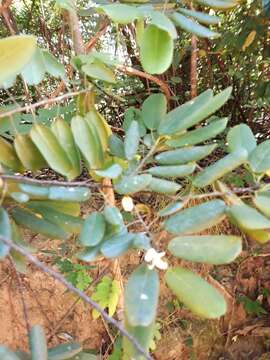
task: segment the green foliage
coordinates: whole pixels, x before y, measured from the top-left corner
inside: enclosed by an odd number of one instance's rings
[[[252,315],[258,316],[267,314],[267,311],[262,307],[261,303],[257,300],[254,301],[249,298],[246,296],[239,296],[238,298],[238,302],[243,304],[244,308],[247,313],[247,314]]]
[[[104,276],[102,279],[95,288],[94,293],[93,291],[92,299],[96,301],[103,309],[108,309],[108,312],[110,316],[114,315],[117,307],[120,291],[120,286],[118,281],[107,276]],[[92,315],[95,320],[96,319],[100,316],[100,312],[99,314],[95,309],[92,311]]]
[[[93,268],[86,265],[79,264],[75,263],[75,264],[68,259],[55,258],[55,263],[58,267],[60,271],[64,274],[66,278],[69,282],[80,290],[83,291],[90,285],[92,281],[92,277],[88,274],[88,270]]]

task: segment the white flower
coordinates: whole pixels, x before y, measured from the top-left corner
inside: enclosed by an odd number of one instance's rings
[[[158,253],[154,248],[150,248],[146,253],[144,259],[147,263],[149,263],[148,267],[152,270],[155,267],[161,270],[165,270],[168,268],[168,264],[164,260],[160,259],[165,256],[165,252],[162,252]]]
[[[125,211],[130,212],[134,209],[134,205],[133,200],[130,196],[124,196],[122,199],[122,206]]]

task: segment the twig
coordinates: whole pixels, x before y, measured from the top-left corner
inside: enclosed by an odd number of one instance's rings
[[[0,240],[21,254],[26,257],[26,259],[40,269],[45,273],[51,276],[56,280],[63,284],[67,289],[77,295],[101,314],[102,317],[109,323],[116,327],[122,335],[128,338],[128,339],[133,345],[139,353],[143,355],[145,359],[149,360],[153,360],[151,356],[144,350],[137,340],[124,329],[120,322],[111,317],[101,308],[99,304],[94,301],[83,292],[78,289],[71,284],[60,274],[45,265],[24,249],[14,243],[10,240],[0,235]]]
[[[72,182],[53,180],[42,180],[38,179],[30,178],[20,175],[16,175],[0,174],[0,179],[5,180],[10,180],[16,182],[31,184],[39,186],[48,186],[52,185],[52,186],[73,187],[77,187],[98,188],[102,188],[107,187],[112,188],[112,185],[106,185],[90,182],[92,180],[78,181]]]
[[[88,88],[90,89],[86,89],[78,91],[67,93],[54,98],[46,99],[45,99],[33,104],[27,105],[20,107],[4,112],[0,112],[0,118],[10,116],[19,112],[32,110],[41,106],[51,104],[57,102],[59,102],[66,99],[71,98],[80,94],[89,92],[92,89]]]
[[[138,76],[142,78],[144,78],[153,82],[157,84],[163,92],[168,100],[170,99],[171,93],[170,95],[170,90],[166,83],[157,77],[144,72],[133,68],[128,66],[121,65],[117,65],[116,68],[120,71],[126,74],[134,76]]]

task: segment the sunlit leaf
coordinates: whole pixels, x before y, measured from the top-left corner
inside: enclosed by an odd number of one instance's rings
[[[167,108],[167,103],[166,98],[163,94],[159,93],[161,94],[153,94],[148,97],[143,103],[142,108],[142,116],[144,123],[148,129],[152,130],[156,130],[165,117]]]
[[[36,48],[36,39],[34,36],[24,35],[18,35],[5,38],[0,40],[0,85],[1,85],[10,78],[13,77],[19,73],[31,59],[35,52]]]
[[[227,173],[233,170],[246,162],[248,157],[248,151],[244,148],[240,147],[233,152],[227,155],[219,160],[213,164],[207,167],[198,174],[194,179],[193,184],[196,187],[204,187],[213,183]]]
[[[202,231],[220,222],[224,218],[225,214],[226,207],[225,203],[221,200],[213,200],[197,205],[191,207],[183,210],[171,216],[164,222],[164,226],[166,230],[174,234],[189,234],[197,232]]]
[[[185,30],[200,37],[209,38],[209,39],[213,39],[217,38],[221,36],[219,33],[214,32],[190,19],[179,13],[175,12],[174,12],[171,17],[175,24]]]
[[[217,120],[210,123],[209,125],[192,130],[166,141],[166,144],[172,147],[179,147],[191,145],[195,145],[201,143],[205,141],[213,138],[225,130],[226,126],[228,122],[228,118],[224,118],[224,119]]]
[[[160,74],[164,72],[168,69],[172,62],[173,54],[173,40],[171,36],[165,31],[153,25],[148,25],[145,30],[142,36],[140,48],[140,57],[142,65],[145,71],[151,74]]]
[[[125,288],[125,300],[124,298],[125,306],[125,315],[127,319],[129,324],[133,326],[149,326],[155,319],[157,309],[159,290],[159,281],[157,272],[154,270],[150,270],[147,265],[141,265],[133,272],[129,278]]]
[[[181,302],[189,308],[192,312],[200,317],[210,319],[218,318],[225,314],[226,310],[226,302],[220,293],[203,279],[189,270],[184,268],[173,268],[175,269],[170,269],[166,272],[165,277],[166,282],[169,287],[175,294]]]
[[[246,149],[249,154],[256,148],[256,139],[251,130],[246,124],[239,124],[230,129],[227,135],[227,140],[229,151],[232,152],[239,149],[239,148],[243,148]]]
[[[210,145],[190,147],[174,150],[163,152],[155,156],[155,160],[160,164],[165,165],[178,165],[185,164],[191,162],[200,160],[207,156],[211,154],[217,146],[216,144],[211,144],[213,145]]]
[[[224,264],[232,262],[241,252],[242,248],[241,238],[237,236],[215,235],[202,235],[200,236],[181,236],[173,238],[170,242],[168,246],[169,251],[175,256],[187,260],[197,262],[213,264],[217,265],[220,264]]]

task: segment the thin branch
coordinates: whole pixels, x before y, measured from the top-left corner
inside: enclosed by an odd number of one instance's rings
[[[77,187],[98,188],[102,188],[107,187],[112,188],[112,185],[105,185],[91,182],[91,180],[79,181],[72,182],[53,180],[43,180],[31,178],[26,177],[22,175],[14,175],[0,174],[0,179],[5,180],[10,180],[16,182],[25,183],[40,186],[52,186],[73,187]]]
[[[48,105],[57,102],[59,102],[66,99],[71,98],[80,94],[89,92],[91,91],[90,87],[89,89],[86,89],[78,91],[67,93],[57,97],[48,99],[45,99],[33,104],[27,105],[20,107],[4,112],[0,112],[0,118],[6,117],[20,112],[33,110],[41,106]]]
[[[128,338],[128,339],[133,345],[139,353],[143,355],[145,359],[149,360],[153,360],[151,356],[143,349],[136,339],[125,330],[121,323],[117,321],[111,317],[101,308],[99,304],[94,301],[83,292],[78,289],[68,282],[62,275],[48,267],[41,262],[37,259],[31,254],[21,247],[17,245],[10,240],[0,235],[0,240],[18,252],[26,258],[30,262],[40,269],[45,273],[51,276],[62,284],[70,291],[77,295],[96,310],[100,313],[104,320],[116,327],[122,335]]]
[[[138,76],[145,79],[149,80],[157,84],[160,88],[168,100],[170,99],[171,93],[170,95],[170,90],[166,83],[157,77],[144,72],[133,68],[128,66],[121,65],[117,65],[116,67],[120,72],[133,76]]]

